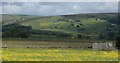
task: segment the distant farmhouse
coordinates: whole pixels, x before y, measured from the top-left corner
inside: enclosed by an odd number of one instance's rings
[[[93,43],[92,47],[94,51],[95,50],[115,50],[115,43],[113,42],[110,42],[106,43]]]

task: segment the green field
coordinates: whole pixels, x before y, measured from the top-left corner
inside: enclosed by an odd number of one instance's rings
[[[80,35],[78,34],[82,35],[83,38],[88,37],[95,38],[95,39],[97,38],[98,39],[100,34],[104,35],[104,37],[108,37],[105,35],[109,32],[105,30],[111,28],[112,32],[113,31],[115,30],[113,29],[116,28],[117,25],[115,23],[109,22],[109,19],[112,18],[116,17],[116,14],[115,13],[111,14],[113,13],[110,14],[110,13],[101,14],[103,13],[99,14],[99,13],[97,14],[83,14],[69,15],[53,16],[31,16],[27,15],[29,16],[25,15],[2,15],[3,20],[2,24],[3,22],[3,26],[4,25],[15,23],[26,26],[31,26],[32,28],[32,30],[39,30],[48,31],[48,35],[49,33],[49,31],[53,31],[53,34],[56,30],[58,34],[60,32],[65,33],[66,33],[72,36],[73,37],[77,37],[77,35]],[[40,35],[36,34],[36,35],[33,34],[29,37],[34,37],[39,38],[39,36],[46,37],[46,35]],[[109,25],[113,25],[115,26],[113,27],[115,28],[108,27],[105,26],[111,26]],[[95,17],[90,17],[93,16]],[[49,36],[51,36],[50,34]]]
[[[98,32],[103,31],[104,33],[105,29],[105,25],[107,25],[107,24],[106,20],[96,20],[96,18],[88,18],[80,19],[81,21],[80,22],[76,22],[73,20],[72,22],[62,21],[56,22],[58,21],[54,22],[55,20],[64,19],[66,18],[56,18],[54,21],[54,17],[51,18],[43,18],[37,19],[33,21],[32,20],[30,21],[23,22],[20,24],[25,25],[31,25],[33,28],[34,29],[42,30],[40,29],[44,30],[57,31],[61,31],[67,33],[80,33],[81,32],[80,29],[86,29],[87,32],[96,32],[94,31]],[[79,27],[76,27],[76,25],[79,25]],[[80,25],[78,24],[82,24],[85,26]],[[70,25],[73,24],[73,26]],[[70,18],[69,20],[71,20]]]

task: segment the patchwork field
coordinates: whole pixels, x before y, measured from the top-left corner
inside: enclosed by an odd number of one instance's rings
[[[55,37],[60,37],[58,36],[66,37],[62,35],[59,33],[62,33],[68,35],[69,35],[70,38],[87,38],[98,39],[102,37],[103,38],[108,39],[112,39],[110,38],[109,37],[108,32],[112,31],[115,32],[116,32],[116,27],[117,27],[116,23],[112,23],[117,20],[114,20],[114,17],[118,17],[116,15],[116,13],[106,13],[104,14],[100,13],[102,14],[96,13],[98,14],[83,14],[67,15],[50,16],[38,16],[22,15],[10,15],[4,14],[2,15],[3,20],[2,25],[3,25],[3,29],[8,30],[7,28],[7,25],[9,25],[8,27],[11,28],[12,25],[9,24],[17,24],[22,25],[18,27],[20,31],[21,27],[22,28],[21,26],[30,26],[32,31],[30,31],[31,33],[29,37],[33,37],[38,38],[43,37],[45,38],[47,36],[52,37],[50,36]],[[113,19],[111,23],[110,21],[110,17],[111,18]],[[47,32],[43,34],[42,32],[46,32],[45,31]],[[13,29],[9,29],[11,30]],[[65,36],[67,37],[69,36]]]

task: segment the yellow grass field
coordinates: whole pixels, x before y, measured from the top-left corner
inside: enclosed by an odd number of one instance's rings
[[[2,51],[2,60],[5,61],[118,61],[118,51],[95,51],[88,49],[77,49],[67,48],[69,49],[65,48],[64,49],[58,48],[50,48],[52,49],[46,48],[4,48]]]

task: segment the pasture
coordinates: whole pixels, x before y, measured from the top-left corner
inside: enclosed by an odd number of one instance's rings
[[[117,17],[116,14],[113,13],[113,14],[106,13],[106,14],[100,14],[98,13],[98,14],[75,14],[75,15],[60,15],[60,16],[30,16],[30,15],[10,15],[9,14],[7,15],[7,14],[3,14],[2,16],[4,17],[2,17],[3,18],[3,21],[2,22],[3,24],[2,24],[2,28],[4,31],[3,31],[3,37],[7,38],[6,37],[8,37],[11,38],[11,36],[15,36],[16,39],[16,35],[18,37],[20,36],[19,33],[22,33],[22,35],[25,35],[26,32],[20,31],[21,29],[27,30],[28,34],[26,34],[26,35],[31,35],[26,37],[32,38],[34,37],[34,38],[41,38],[42,37],[42,38],[46,38],[47,35],[49,39],[49,37],[55,37],[58,38],[58,37],[66,37],[67,38],[69,37],[69,38],[79,38],[82,39],[82,38],[88,38],[88,39],[107,39],[107,40],[113,40],[115,38],[115,34],[117,30],[117,24],[113,23],[115,20],[114,20],[114,17]],[[112,22],[109,22],[110,18],[112,18],[113,20]],[[19,33],[18,32],[15,32],[15,30],[18,30],[19,31]],[[13,24],[17,26],[13,26]],[[14,34],[12,32],[15,32]],[[28,26],[30,27],[28,28]],[[15,28],[15,30],[13,28]],[[113,32],[111,33],[111,31]],[[93,16],[95,16],[93,17]],[[6,18],[8,18],[6,19]],[[25,26],[23,27],[23,26]],[[28,29],[30,29],[28,30]],[[11,30],[13,30],[11,31]],[[108,18],[109,17],[109,18]],[[26,28],[25,28],[26,27]],[[45,32],[45,33],[44,32]],[[9,35],[9,36],[8,36]],[[17,35],[18,35],[18,36]]]
[[[105,40],[94,40],[88,39],[90,40],[80,39],[70,39],[59,38],[57,39],[58,38],[54,39],[50,38],[52,39],[48,38],[41,38],[39,39],[3,39],[2,44],[3,48],[5,46],[9,48],[20,48],[18,47],[22,48],[20,47],[25,48],[29,47],[42,48],[91,48],[92,47],[92,43],[95,42],[99,43],[100,41],[100,43],[103,42],[111,42],[113,41]]]
[[[91,47],[91,44],[93,43],[89,43],[85,42],[87,43],[83,42],[85,43],[79,42],[58,42],[60,41],[56,42],[44,41],[40,41],[24,40],[19,41],[15,40],[3,40],[2,44],[7,46],[7,48],[3,48],[1,52],[2,52],[2,60],[5,61],[117,61],[118,59],[118,52],[117,50],[109,51],[95,51],[90,48],[85,48],[87,47]],[[82,47],[84,48],[81,48]]]
[[[5,61],[118,61],[118,52],[116,51],[93,51],[89,49],[78,49],[66,48],[68,49],[64,48],[60,49],[62,48],[50,48],[52,49],[44,48],[7,48],[2,50],[3,54],[2,58],[4,62]]]

